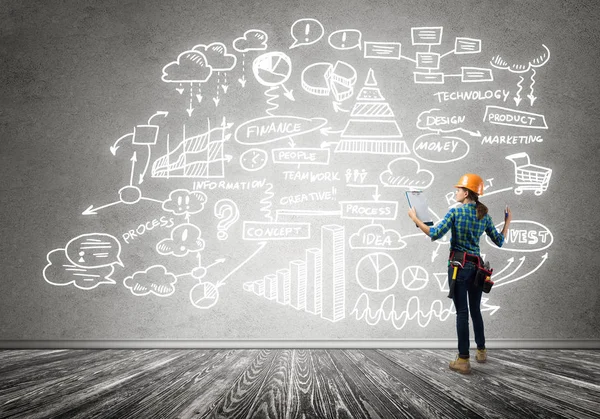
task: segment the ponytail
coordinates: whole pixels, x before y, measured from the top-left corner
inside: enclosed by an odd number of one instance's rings
[[[476,194],[471,192],[474,202],[475,200],[476,206],[476,211],[478,220],[479,220],[483,219],[488,212],[488,208],[482,203],[479,200],[479,196]]]

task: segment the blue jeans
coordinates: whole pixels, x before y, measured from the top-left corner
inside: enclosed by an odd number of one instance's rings
[[[469,349],[470,345],[469,334],[469,310],[472,319],[475,337],[475,341],[478,349],[484,349],[485,345],[484,326],[480,308],[482,292],[482,288],[476,287],[474,283],[477,270],[477,266],[471,262],[467,262],[464,268],[459,268],[457,274],[453,301],[457,314],[456,323],[458,342],[458,350],[460,358],[469,358]],[[448,274],[451,282],[454,269],[453,265],[449,267]]]

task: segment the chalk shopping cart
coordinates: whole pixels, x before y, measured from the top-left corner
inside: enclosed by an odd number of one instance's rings
[[[515,194],[519,195],[523,193],[524,190],[534,190],[537,197],[547,190],[552,171],[551,169],[531,164],[529,156],[526,152],[521,152],[506,157],[506,159],[512,161],[515,166],[515,182],[518,186],[515,190]]]

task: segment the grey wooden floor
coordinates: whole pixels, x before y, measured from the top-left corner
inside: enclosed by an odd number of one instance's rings
[[[312,418],[398,418],[402,417],[443,418],[485,417],[506,418],[556,417],[585,418],[600,417],[600,350],[490,350],[488,364],[472,363],[473,374],[464,376],[448,370],[448,362],[455,356],[451,350],[166,350],[123,350],[0,350],[0,417],[44,418],[49,417],[88,418],[99,417],[138,418],[207,418],[211,417]]]

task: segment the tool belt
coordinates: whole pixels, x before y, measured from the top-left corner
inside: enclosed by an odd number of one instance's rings
[[[491,268],[489,262],[484,263],[481,257],[461,251],[451,251],[448,264],[454,266],[456,271],[457,268],[463,268],[467,262],[473,262],[477,268],[474,284],[477,287],[481,287],[484,293],[489,293],[494,283],[491,279],[493,272],[493,268]],[[451,283],[451,291],[448,297],[452,298],[453,290],[454,280]]]

